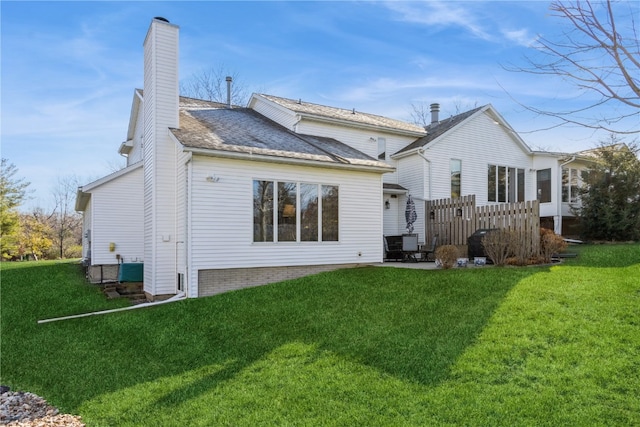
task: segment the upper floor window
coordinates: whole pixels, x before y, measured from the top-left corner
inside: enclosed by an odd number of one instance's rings
[[[253,242],[260,242],[338,241],[339,231],[338,198],[339,194],[338,186],[280,181],[273,181],[253,180]]]
[[[547,169],[543,169],[536,172],[537,192],[537,200],[541,203],[547,203],[551,202],[551,168]]]
[[[493,165],[488,165],[487,188],[489,202],[511,203],[524,201],[525,195],[525,176],[524,169],[505,166]]]
[[[378,146],[378,159],[382,160],[386,160],[386,138],[379,137],[377,138]]]
[[[451,196],[453,198],[457,198],[461,196],[461,160],[457,159],[450,159],[450,174]]]

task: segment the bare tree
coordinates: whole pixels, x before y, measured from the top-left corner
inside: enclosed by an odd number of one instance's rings
[[[81,244],[81,224],[82,218],[75,210],[75,199],[79,181],[78,177],[73,176],[58,177],[57,185],[53,191],[53,197],[56,205],[49,216],[49,220],[53,232],[53,236],[58,258],[65,258],[70,247]]]
[[[411,103],[410,119],[413,124],[427,128],[431,123],[432,116],[431,113],[431,105],[422,101],[419,102]],[[449,114],[450,116],[457,115],[475,108],[478,106],[477,100],[472,106],[468,103],[464,104],[459,100],[456,100],[453,105],[454,109],[453,113]]]
[[[249,95],[245,85],[238,73],[227,70],[223,65],[217,68],[204,69],[200,72],[189,77],[180,84],[180,95],[194,98],[223,103],[227,103],[227,77],[232,77],[231,92],[231,103],[234,105],[244,105],[248,102]]]
[[[523,105],[527,109],[538,114],[553,117],[561,120],[555,127],[567,124],[578,125],[594,129],[627,134],[638,133],[637,119],[631,126],[624,120],[638,115],[640,107],[640,47],[634,14],[637,18],[637,7],[626,1],[616,2],[596,2],[584,0],[575,2],[554,1],[550,7],[553,15],[568,23],[569,30],[563,32],[557,41],[540,36],[535,47],[540,57],[526,57],[527,65],[523,67],[503,67],[507,70],[542,75],[558,76],[575,86],[584,94],[595,94],[597,99],[575,109],[554,111]]]

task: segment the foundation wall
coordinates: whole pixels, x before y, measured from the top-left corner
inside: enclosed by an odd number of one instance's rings
[[[214,295],[229,291],[258,286],[281,281],[293,279],[323,272],[344,268],[351,268],[359,266],[361,264],[336,264],[332,265],[295,266],[285,267],[271,267],[251,268],[229,269],[220,269],[198,270],[198,297]]]
[[[90,283],[94,283],[116,282],[118,278],[118,264],[112,264],[110,265],[92,265],[88,266],[86,273],[87,279]]]

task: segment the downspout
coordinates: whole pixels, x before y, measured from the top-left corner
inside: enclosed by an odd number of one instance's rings
[[[558,230],[555,230],[556,234],[560,235],[562,231],[562,170],[564,166],[575,161],[576,157],[574,154],[569,160],[559,165],[559,176],[557,189],[558,191],[557,201],[558,200],[557,206],[558,222]]]
[[[190,277],[191,271],[190,261],[191,259],[191,222],[192,191],[193,185],[192,180],[193,176],[192,171],[192,161],[193,153],[189,152],[185,164],[186,169],[185,173],[186,187],[185,191],[187,192],[186,197],[185,217],[184,253],[185,259],[184,292],[186,297],[189,298],[189,294],[191,291],[191,286],[192,282]]]
[[[432,164],[430,160],[424,155],[424,149],[422,148],[417,151],[418,155],[428,163],[429,171],[429,177],[428,200],[432,200]]]

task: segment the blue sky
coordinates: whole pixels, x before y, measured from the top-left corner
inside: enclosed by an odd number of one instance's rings
[[[25,207],[51,207],[50,195],[59,176],[76,175],[85,183],[111,172],[123,159],[116,153],[121,142],[125,140],[134,88],[142,88],[142,43],[152,17],[161,15],[180,27],[180,80],[207,69],[221,67],[238,74],[240,82],[247,90],[411,120],[411,103],[441,103],[441,118],[490,102],[533,148],[568,152],[591,148],[606,136],[577,128],[528,133],[550,125],[548,119],[537,117],[513,100],[539,107],[573,108],[579,94],[560,80],[504,71],[502,64],[524,65],[523,56],[533,53],[531,46],[539,33],[549,38],[563,31],[563,21],[550,15],[546,1],[348,2],[23,2],[1,1],[1,132],[2,156],[18,167],[20,176],[31,182],[32,198]]]

